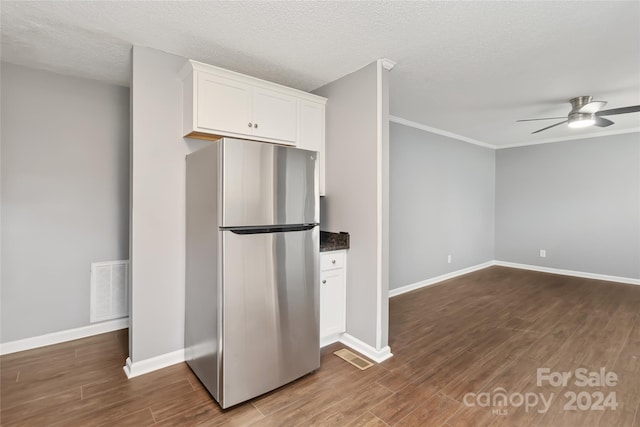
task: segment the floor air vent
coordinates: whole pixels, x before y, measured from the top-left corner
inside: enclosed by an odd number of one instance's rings
[[[129,271],[128,273],[129,261],[116,261],[92,263],[91,268],[90,312],[90,322],[97,322],[124,317],[128,316],[128,298],[129,294],[128,285]]]
[[[368,361],[361,357],[346,349],[342,349],[333,353],[339,357],[361,370],[364,370],[374,365],[373,363]]]

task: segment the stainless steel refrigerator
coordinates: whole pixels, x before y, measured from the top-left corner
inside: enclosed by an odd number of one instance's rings
[[[320,367],[319,334],[319,226],[319,197],[317,152],[251,141],[224,138],[205,148],[188,155],[186,159],[186,282],[185,305],[185,356],[189,366],[223,409],[227,408],[279,387]]]

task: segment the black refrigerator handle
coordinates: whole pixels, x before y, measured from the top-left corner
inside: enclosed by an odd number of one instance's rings
[[[304,231],[311,230],[319,224],[297,224],[295,225],[278,226],[258,227],[222,227],[219,229],[230,231],[236,234],[242,235],[271,233],[282,232]]]

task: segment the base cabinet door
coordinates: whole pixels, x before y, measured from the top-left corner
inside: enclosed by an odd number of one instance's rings
[[[346,329],[346,258],[344,252],[326,252],[321,254],[320,291],[320,334],[321,346],[337,341],[339,337]]]

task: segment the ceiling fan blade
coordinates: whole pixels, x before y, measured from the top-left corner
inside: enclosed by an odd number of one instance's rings
[[[582,113],[595,113],[602,109],[608,103],[604,101],[592,101],[579,108],[577,112]]]
[[[540,129],[536,131],[532,132],[532,134],[535,134],[540,132],[554,127],[568,122],[568,120],[563,120],[565,121],[559,122],[557,123],[547,127]]]
[[[605,118],[601,117],[597,117],[596,116],[594,125],[600,127],[606,127],[611,125],[615,123],[614,122]]]
[[[564,119],[567,117],[565,116],[561,117],[556,117],[542,118],[528,119],[524,119],[518,120],[515,122],[523,122],[532,121],[545,120],[560,119]]]
[[[624,107],[612,109],[595,112],[596,116],[605,116],[623,114],[636,112],[640,112],[640,105],[625,107]]]

